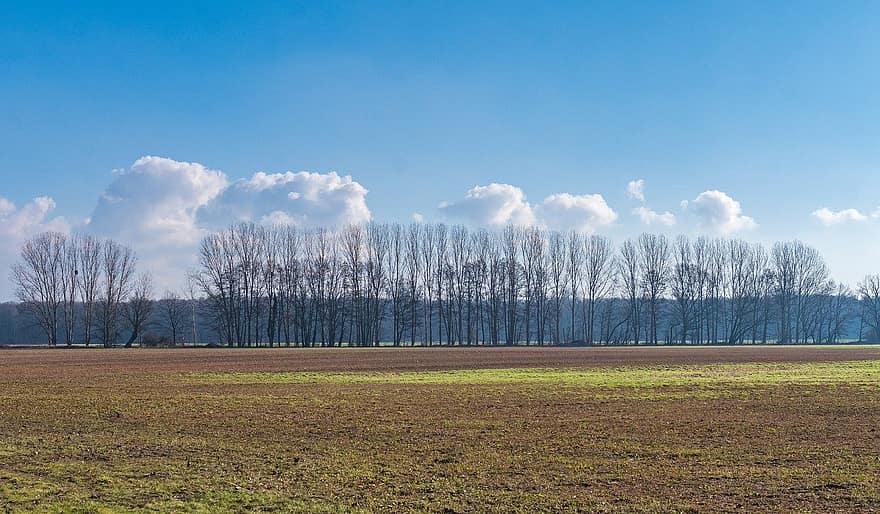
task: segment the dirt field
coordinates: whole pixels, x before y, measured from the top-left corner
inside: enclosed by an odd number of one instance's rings
[[[568,511],[880,511],[880,347],[739,347],[733,348],[524,348],[268,350],[0,350],[0,511],[300,511],[304,512],[373,511],[499,512]]]

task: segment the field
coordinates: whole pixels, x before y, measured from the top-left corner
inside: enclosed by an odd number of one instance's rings
[[[171,511],[394,512],[675,511],[880,511],[880,347],[633,348],[500,348],[240,350],[0,350],[0,511]]]

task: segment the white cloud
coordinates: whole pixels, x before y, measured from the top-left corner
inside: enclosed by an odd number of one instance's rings
[[[44,231],[56,231],[66,233],[70,231],[70,224],[62,217],[50,217],[50,213],[56,208],[56,202],[50,197],[42,196],[34,199],[19,208],[12,202],[0,196],[0,239],[3,247],[11,250],[13,255],[17,254],[19,244],[29,237]]]
[[[146,156],[135,161],[128,169],[113,170],[113,179],[99,198],[93,213],[83,230],[101,237],[109,237],[133,248],[138,255],[141,270],[153,272],[157,290],[180,287],[189,269],[195,266],[197,255],[197,245],[206,232],[197,222],[197,211],[218,196],[228,184],[225,174],[194,162],[184,162],[162,157]]]
[[[537,209],[542,222],[551,228],[560,230],[571,229],[587,232],[594,232],[599,228],[612,224],[618,217],[617,213],[607,204],[601,194],[574,195],[567,193],[558,193],[546,197],[542,203]]]
[[[268,224],[333,225],[370,221],[370,213],[365,202],[366,189],[349,177],[341,177],[334,173],[287,173],[279,174],[255,173],[252,178],[229,183],[224,172],[209,169],[198,163],[182,162],[166,158],[148,156],[139,159],[128,169],[114,171],[113,180],[99,199],[86,230],[100,236],[111,237],[131,246],[137,251],[144,268],[154,271],[157,276],[157,287],[177,287],[182,283],[186,270],[195,265],[199,240],[210,231],[240,221],[251,221]]]
[[[146,156],[135,161],[130,168],[114,171],[114,178],[100,198],[89,223],[88,230],[99,235],[117,238],[129,244],[143,246],[148,244],[186,246],[196,243],[203,234],[196,223],[196,212],[217,196],[228,184],[223,172],[208,169],[199,163],[182,162],[160,157]]]
[[[512,224],[525,226],[540,225],[555,229],[573,229],[588,232],[592,232],[601,227],[609,225],[617,219],[617,213],[611,209],[600,194],[575,195],[568,193],[559,193],[547,196],[540,204],[533,205],[528,202],[521,188],[508,184],[493,183],[485,186],[477,186],[469,190],[463,199],[455,202],[442,202],[439,207],[442,212],[452,217],[463,219],[477,225],[496,227]]]
[[[425,220],[424,215],[418,212],[414,212],[411,217],[412,220],[416,223],[423,223]]]
[[[856,209],[850,208],[837,211],[834,211],[826,207],[823,207],[812,212],[812,215],[819,220],[819,222],[826,226],[831,226],[847,222],[858,221],[864,221],[868,219],[868,216]]]
[[[452,203],[442,202],[439,207],[441,211],[450,216],[464,219],[477,225],[502,226],[510,224],[517,225],[531,225],[535,223],[535,217],[532,207],[527,201],[525,195],[521,189],[509,184],[492,183],[485,186],[476,186],[469,190],[463,199]]]
[[[199,211],[198,218],[200,222],[217,229],[237,221],[248,221],[306,226],[336,226],[370,221],[371,214],[366,202],[367,189],[349,176],[341,176],[334,172],[324,174],[308,172],[265,173],[257,172],[252,178],[235,181],[214,200]]]
[[[27,239],[39,233],[47,231],[55,231],[65,233],[70,232],[70,224],[62,217],[52,217],[51,213],[56,207],[55,201],[51,198],[43,196],[38,197],[19,207],[7,199],[0,196],[0,270],[5,271],[0,277],[0,301],[11,299],[14,292],[11,284],[8,279],[8,273],[13,263],[17,261],[21,244]]]
[[[646,201],[645,200],[644,189],[644,179],[638,179],[629,182],[627,186],[627,193],[630,198],[638,200],[642,202]]]
[[[702,227],[716,231],[722,234],[730,234],[736,232],[756,228],[757,224],[754,219],[743,214],[740,203],[722,191],[714,190],[708,190],[701,193],[691,202],[684,201],[681,205],[698,216]]]
[[[633,214],[639,217],[639,218],[644,225],[650,226],[655,225],[672,226],[676,224],[676,218],[674,214],[669,212],[658,213],[644,206],[633,209]]]

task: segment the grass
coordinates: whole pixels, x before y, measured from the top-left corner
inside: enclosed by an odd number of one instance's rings
[[[450,384],[473,385],[506,384],[537,384],[597,388],[652,388],[674,386],[748,386],[778,384],[824,385],[841,384],[870,387],[880,387],[880,361],[846,361],[842,362],[782,363],[763,363],[601,368],[584,369],[528,368],[481,369],[405,372],[208,372],[186,374],[184,380],[194,384],[301,384],[314,383],[337,384]]]

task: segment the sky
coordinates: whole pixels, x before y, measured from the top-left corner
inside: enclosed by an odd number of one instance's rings
[[[867,273],[880,273],[880,172],[880,4],[873,2],[419,2],[87,2],[11,4],[0,17],[0,268],[8,270],[22,241],[43,230],[86,232],[116,238],[134,247],[162,287],[178,287],[199,240],[207,232],[239,220],[312,226],[368,221],[438,221],[492,227],[514,222],[604,234],[617,241],[645,232],[733,237],[765,243],[798,238],[822,251],[836,278],[853,285]],[[0,299],[12,298],[11,286],[1,272]]]

